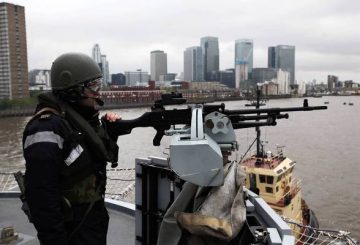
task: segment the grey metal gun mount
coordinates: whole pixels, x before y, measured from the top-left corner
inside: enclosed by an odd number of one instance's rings
[[[186,101],[178,94],[164,97],[164,101],[156,101],[151,112],[147,112],[138,118],[131,120],[118,120],[112,123],[108,123],[107,128],[114,135],[130,134],[132,129],[138,127],[153,127],[157,132],[153,140],[153,145],[159,146],[163,135],[171,135],[169,167],[182,179],[200,186],[218,186],[223,184],[223,158],[222,151],[235,151],[238,147],[234,130],[243,128],[267,126],[276,126],[276,119],[288,119],[288,114],[282,112],[323,110],[328,108],[324,106],[309,107],[306,100],[302,107],[277,108],[257,109],[229,110],[225,110],[225,104],[210,105],[202,104],[192,105],[185,109],[165,109],[164,105],[175,104],[180,104]],[[185,127],[176,129],[174,126],[185,125]]]

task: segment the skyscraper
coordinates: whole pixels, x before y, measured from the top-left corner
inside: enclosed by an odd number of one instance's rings
[[[160,50],[156,50],[151,52],[151,60],[150,64],[151,68],[150,69],[151,76],[151,80],[155,81],[159,81],[160,75],[163,75],[167,74],[167,54]]]
[[[296,84],[295,83],[295,46],[285,45],[279,45],[275,47],[269,47],[268,50],[268,67],[271,68],[277,68],[281,69],[290,73],[290,85]]]
[[[328,75],[327,81],[328,85],[328,91],[331,92],[333,91],[336,86],[336,85],[338,82],[338,77],[333,75]]]
[[[108,85],[111,84],[109,69],[109,64],[106,58],[106,55],[102,54],[101,53],[99,44],[95,44],[93,47],[92,52],[92,57],[95,62],[98,63],[98,64],[102,71],[103,75],[103,79],[104,85]]]
[[[207,80],[208,81],[210,80],[211,72],[214,71],[219,71],[219,50],[218,39],[217,37],[213,37],[207,36],[209,37],[205,37],[201,38],[201,44],[203,60],[203,79]]]
[[[185,50],[184,53],[184,80],[187,81],[203,81],[203,61],[202,48],[198,46],[193,46],[195,47],[190,47]]]
[[[125,75],[126,85],[129,86],[147,86],[149,82],[149,75],[147,71],[143,71],[140,69],[139,69],[135,71],[125,71]]]
[[[247,62],[243,61],[244,62],[237,62],[235,65],[235,88],[240,88],[240,84],[245,81],[248,80],[248,66]]]
[[[95,62],[99,64],[100,62],[101,64],[101,53],[100,49],[99,44],[95,44],[92,50],[92,57]]]
[[[4,3],[0,3],[0,40],[1,38],[0,47],[0,99],[20,99],[29,97],[28,72],[27,49],[25,18],[25,10],[23,6],[15,5],[2,2]]]
[[[238,65],[247,66],[248,77],[251,78],[251,75],[253,67],[253,41],[250,39],[239,39],[235,41],[235,68],[237,64]]]

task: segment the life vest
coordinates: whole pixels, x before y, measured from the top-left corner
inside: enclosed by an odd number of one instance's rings
[[[111,139],[102,124],[95,128],[88,123],[82,116],[73,109],[67,103],[60,100],[51,93],[39,94],[39,101],[42,107],[34,117],[43,116],[50,113],[59,116],[66,126],[69,133],[64,142],[64,161],[61,167],[60,177],[61,192],[68,207],[74,204],[90,203],[99,200],[104,197],[106,181],[106,163],[109,162],[113,163],[117,162],[118,152],[118,147],[115,141]]]

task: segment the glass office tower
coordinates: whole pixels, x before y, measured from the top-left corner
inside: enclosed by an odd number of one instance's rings
[[[268,67],[271,68],[277,68],[290,73],[290,85],[291,85],[295,84],[295,46],[285,45],[279,45],[275,47],[269,47],[268,50]]]
[[[219,48],[218,39],[217,37],[213,37],[207,36],[209,37],[205,37],[201,38],[201,44],[203,59],[203,77],[206,81],[210,81],[211,79],[211,72],[215,71],[219,71]]]
[[[235,41],[235,68],[237,64],[238,65],[247,65],[248,78],[251,78],[251,75],[253,67],[253,41],[249,39],[239,39]]]
[[[203,61],[202,48],[198,46],[194,46],[196,47],[191,47],[187,48],[184,52],[184,80],[187,81],[202,81],[204,80],[203,75]]]

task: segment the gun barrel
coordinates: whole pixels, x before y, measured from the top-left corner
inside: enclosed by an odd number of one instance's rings
[[[230,115],[228,116],[232,122],[237,123],[235,122],[245,121],[256,120],[260,120],[267,119],[273,117],[276,119],[280,119],[285,118],[287,119],[289,117],[288,114],[277,114],[273,115],[252,115],[248,116],[236,115]]]
[[[233,110],[225,110],[225,114],[229,115],[234,114],[251,114],[276,113],[286,112],[301,111],[323,110],[327,109],[327,106],[316,106],[310,107],[298,107],[278,108],[271,108],[257,109],[253,109]]]

